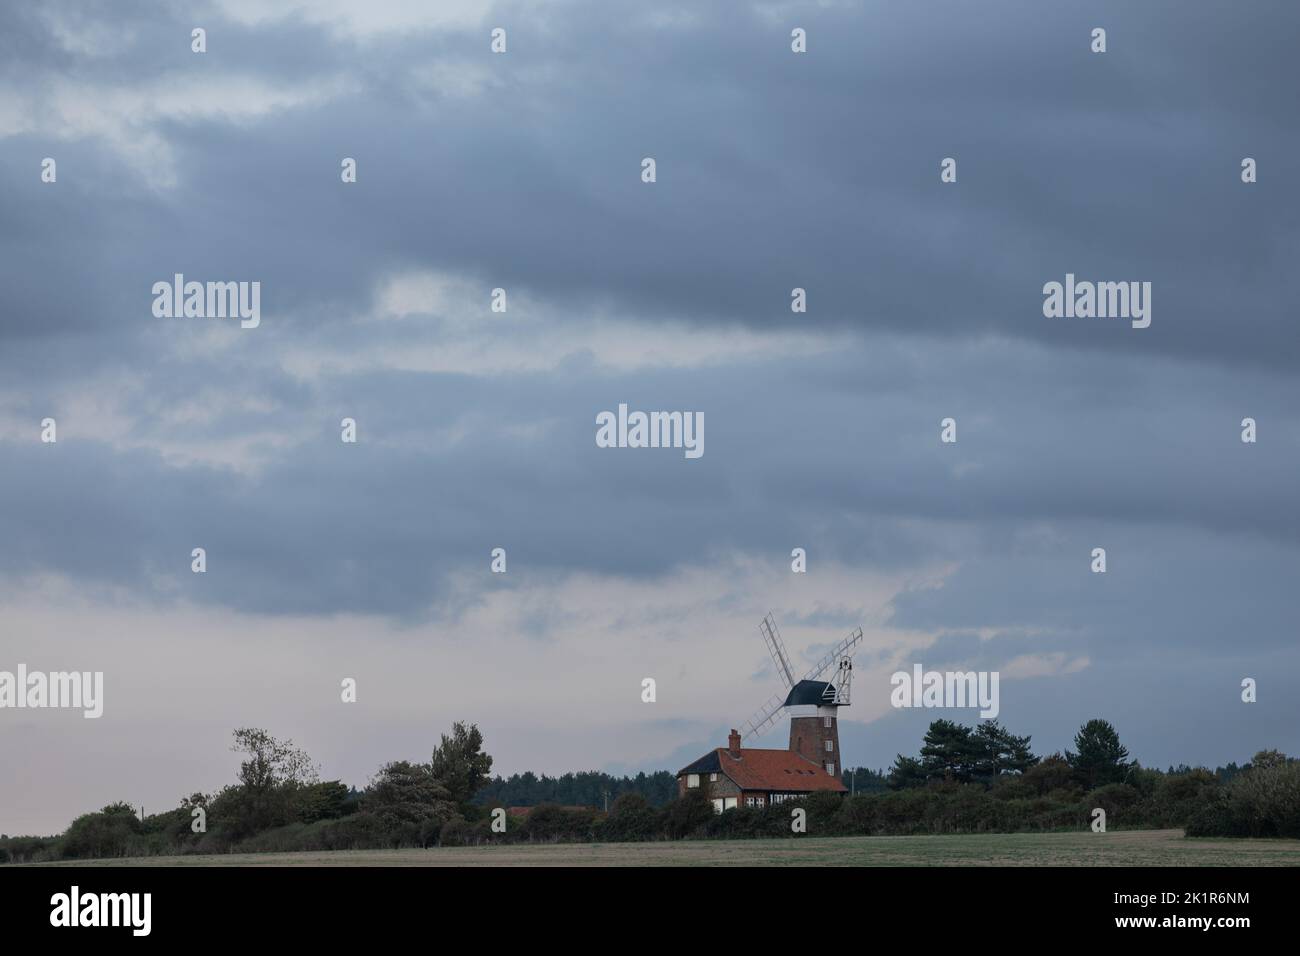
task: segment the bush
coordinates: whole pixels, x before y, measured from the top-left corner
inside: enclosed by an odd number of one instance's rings
[[[822,836],[836,835],[842,832],[839,816],[845,797],[838,792],[828,791],[819,791],[809,795],[798,803],[807,811],[807,833]],[[791,806],[787,808],[784,816],[787,828],[789,826]]]
[[[680,839],[695,835],[709,825],[715,815],[711,801],[703,789],[688,789],[680,798],[669,803],[666,809],[668,836],[673,839]]]
[[[384,826],[383,820],[373,814],[361,811],[335,821],[325,821],[318,831],[322,849],[329,850],[390,848],[403,845],[395,834]]]
[[[61,851],[64,858],[77,859],[126,856],[130,852],[137,836],[142,830],[141,823],[132,807],[126,803],[117,803],[104,807],[101,812],[86,814],[77,818],[65,834],[61,842]]]
[[[1177,774],[1159,774],[1154,786],[1140,808],[1143,825],[1163,828],[1172,827],[1185,827],[1217,798],[1221,789],[1218,778],[1214,773],[1204,769],[1196,769]]]
[[[842,801],[838,812],[840,832],[867,835],[876,832],[879,825],[878,798],[875,794],[848,797]]]
[[[15,836],[17,837],[0,838],[3,842],[10,861],[16,864],[38,862],[48,862],[60,858],[58,837],[51,837]]]
[[[309,823],[326,819],[336,819],[356,810],[356,803],[348,801],[349,789],[338,780],[305,785],[296,792],[296,813],[300,822]]]
[[[1187,828],[1188,836],[1300,837],[1300,761],[1257,763],[1249,770],[1236,777],[1221,791],[1220,796],[1198,812]]]
[[[1095,789],[1088,794],[1086,801],[1089,805],[1089,818],[1092,808],[1100,807],[1105,811],[1108,828],[1118,825],[1133,825],[1136,821],[1137,813],[1129,813],[1130,808],[1134,808],[1140,799],[1140,795],[1137,789],[1127,783],[1113,783]]]
[[[867,798],[878,800],[878,827],[876,833],[902,835],[924,832],[922,822],[930,805],[936,798],[934,789],[929,787],[900,790],[884,794],[876,798]]]
[[[480,841],[476,826],[461,818],[446,821],[441,827],[438,838],[439,845],[445,847],[460,847],[474,845]]]
[[[1007,801],[1012,800],[1028,800],[1040,795],[1037,786],[1022,775],[1007,775],[1000,778],[994,783],[989,792],[995,799]]]
[[[761,808],[739,807],[729,809],[720,814],[714,813],[705,825],[700,834],[711,838],[738,839],[769,837],[789,837],[793,835],[791,828],[791,810],[803,806],[801,802],[789,801],[775,806]]]
[[[1033,787],[1040,796],[1049,794],[1058,790],[1072,790],[1080,793],[1075,771],[1061,754],[1051,754],[1025,772],[1021,778],[1023,782]]]
[[[649,808],[649,803],[643,795],[634,791],[629,791],[619,795],[615,800],[610,813],[615,816],[624,815]]]
[[[668,814],[650,807],[648,802],[640,793],[626,792],[616,799],[609,815],[596,825],[594,835],[597,840],[615,842],[652,840],[662,837],[666,828]]]
[[[432,845],[438,841],[441,829],[446,823],[460,816],[448,790],[434,778],[427,765],[399,761],[384,765],[362,798],[362,809],[377,817],[402,845]]]
[[[1195,812],[1185,827],[1185,835],[1189,837],[1242,837],[1251,836],[1249,822],[1241,812],[1241,807],[1235,806],[1227,795],[1221,793],[1212,801]]]
[[[422,821],[394,821],[369,812],[360,811],[338,819],[325,819],[308,823],[296,822],[253,835],[228,847],[236,852],[285,852],[371,849],[423,848],[437,844],[446,824],[429,819]],[[195,852],[221,852],[221,836],[217,835],[214,846],[201,841]]]
[[[593,837],[595,815],[593,811],[584,809],[566,809],[553,804],[541,804],[530,811],[521,829],[524,838],[536,842],[558,842],[563,840],[588,841]]]

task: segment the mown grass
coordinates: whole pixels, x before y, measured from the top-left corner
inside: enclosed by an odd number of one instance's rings
[[[1300,840],[1188,839],[1178,830],[1149,830],[1106,833],[993,834],[881,837],[796,838],[775,840],[661,842],[657,843],[522,845],[402,850],[171,856],[102,860],[50,865],[133,866],[767,866],[1006,866],[1300,866]]]

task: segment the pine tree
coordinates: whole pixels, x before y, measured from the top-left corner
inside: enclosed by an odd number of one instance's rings
[[[1066,751],[1066,758],[1088,789],[1122,781],[1133,764],[1128,761],[1128,751],[1120,743],[1117,731],[1109,722],[1099,719],[1093,719],[1084,724],[1076,735],[1074,741],[1077,752]]]
[[[451,795],[457,803],[467,802],[487,783],[492,764],[492,757],[482,751],[483,737],[476,725],[457,722],[453,726],[453,736],[441,735],[441,743],[433,753],[430,765],[432,775]]]
[[[1019,737],[1012,734],[997,721],[988,721],[978,725],[974,733],[972,742],[977,753],[973,775],[980,779],[991,781],[1004,774],[1022,774],[1039,761],[1030,751],[1030,736]]]
[[[969,728],[944,719],[940,719],[932,722],[925,736],[921,754],[921,764],[930,779],[954,779],[960,781],[969,781],[974,773],[978,748]]]
[[[919,760],[899,754],[890,770],[887,780],[887,784],[890,789],[899,790],[921,786],[926,782],[926,773]]]

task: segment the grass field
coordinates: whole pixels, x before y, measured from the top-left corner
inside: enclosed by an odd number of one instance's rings
[[[1036,866],[1229,866],[1300,866],[1300,840],[1186,839],[1180,830],[1110,832],[1106,833],[996,834],[936,836],[811,838],[740,841],[693,841],[666,843],[533,845],[457,848],[134,858],[81,862],[70,865],[189,866],[737,866],[760,865],[970,866],[991,865]]]

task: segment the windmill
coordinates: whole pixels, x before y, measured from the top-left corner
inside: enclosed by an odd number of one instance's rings
[[[852,674],[852,651],[864,639],[861,627],[855,630],[813,666],[803,678],[797,682],[773,615],[770,611],[758,627],[774,661],[778,675],[786,690],[784,695],[773,695],[741,728],[741,737],[752,739],[768,731],[788,708],[791,716],[789,749],[825,767],[832,776],[838,775],[840,760],[837,720],[837,707],[849,705]],[[819,679],[834,667],[831,681]]]

